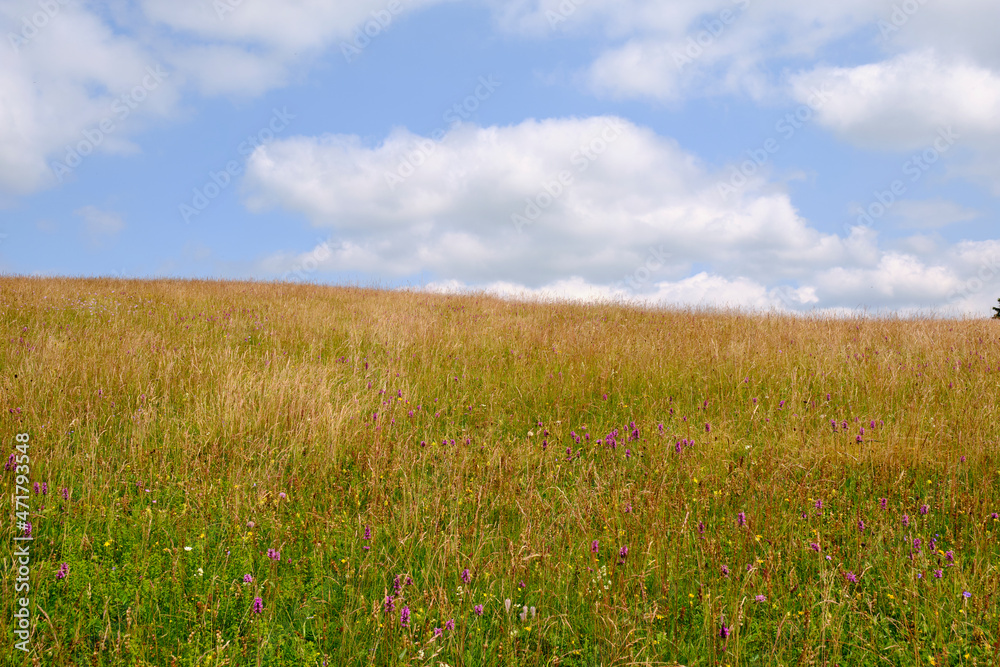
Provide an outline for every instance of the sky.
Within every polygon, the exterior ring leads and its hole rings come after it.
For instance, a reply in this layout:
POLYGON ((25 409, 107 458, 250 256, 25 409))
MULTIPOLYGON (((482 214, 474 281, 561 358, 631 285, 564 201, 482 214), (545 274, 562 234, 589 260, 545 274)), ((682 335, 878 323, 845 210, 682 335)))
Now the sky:
POLYGON ((884 313, 987 317, 1000 294, 1000 45, 1000 4, 993 0, 842 0, 836 4, 787 0, 204 0, 0 0, 0 274, 281 280, 584 300, 621 299, 653 305, 726 307, 828 314, 884 313))

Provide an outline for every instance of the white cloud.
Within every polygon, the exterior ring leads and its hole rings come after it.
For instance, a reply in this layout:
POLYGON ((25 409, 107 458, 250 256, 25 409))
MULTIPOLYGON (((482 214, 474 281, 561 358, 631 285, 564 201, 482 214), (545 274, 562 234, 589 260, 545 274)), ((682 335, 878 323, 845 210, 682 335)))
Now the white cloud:
POLYGON ((616 117, 530 121, 507 127, 456 126, 437 144, 399 129, 378 146, 365 147, 357 137, 335 135, 315 139, 299 137, 273 143, 256 151, 249 159, 245 184, 249 206, 256 211, 274 205, 303 213, 316 226, 334 230, 335 240, 329 265, 344 270, 373 269, 395 277, 444 268, 454 279, 483 283, 514 278, 533 287, 573 274, 604 283, 621 280, 646 262, 649 248, 667 247, 672 257, 659 269, 664 277, 683 278, 697 261, 724 264, 737 276, 742 269, 775 278, 795 277, 806 267, 843 261, 850 249, 835 236, 819 234, 796 215, 786 195, 766 195, 726 204, 716 194, 715 179, 674 142, 616 117), (401 183, 389 182, 407 156, 423 164, 401 183))
POLYGON ((969 62, 946 59, 930 50, 900 55, 887 61, 854 67, 822 67, 794 77, 791 81, 793 95, 804 103, 813 90, 822 86, 829 94, 817 112, 817 121, 858 146, 900 150, 923 149, 933 142, 942 127, 953 127, 956 134, 965 142, 994 141, 1000 134, 1000 76, 989 69, 969 62))
POLYGON ((359 0, 351 3, 298 0, 280 3, 227 0, 211 2, 183 2, 147 0, 134 7, 114 4, 108 8, 60 0, 42 5, 32 0, 0 0, 0 25, 5 26, 0 57, 0 193, 22 195, 56 185, 70 173, 52 164, 77 159, 72 154, 79 145, 89 152, 124 152, 138 150, 131 138, 145 121, 176 115, 180 93, 190 81, 202 95, 255 96, 288 83, 294 65, 313 59, 327 49, 340 49, 340 41, 353 42, 357 27, 376 35, 359 42, 367 45, 395 27, 409 12, 444 0, 359 0), (148 68, 166 73, 166 80, 142 91, 148 68), (98 131, 104 120, 113 124, 111 132, 98 131), (141 101, 129 96, 138 89, 141 101), (219 5, 233 10, 217 12, 219 5))
MULTIPOLYGON (((969 255, 986 251, 973 243, 961 251, 912 242, 906 248, 881 248, 874 230, 856 226, 846 238, 819 232, 797 215, 785 193, 749 194, 724 203, 714 190, 718 177, 668 139, 616 117, 531 120, 505 127, 456 126, 436 143, 398 128, 379 145, 366 146, 356 136, 297 137, 263 146, 250 157, 244 189, 252 210, 280 207, 301 213, 331 238, 304 254, 277 253, 261 261, 259 269, 275 276, 289 271, 313 274, 353 272, 399 280, 430 274, 437 287, 482 287, 503 292, 582 298, 635 298, 647 303, 731 304, 800 309, 870 307, 928 309, 951 304, 953 294, 971 274, 969 255), (580 149, 612 127, 619 133, 592 161, 580 149), (401 182, 386 182, 406 158, 422 164, 401 182), (519 233, 511 215, 539 215, 519 233), (556 186, 560 172, 571 177, 561 191, 556 186)), ((915 205, 908 208, 936 220, 970 213, 941 204, 915 205)))

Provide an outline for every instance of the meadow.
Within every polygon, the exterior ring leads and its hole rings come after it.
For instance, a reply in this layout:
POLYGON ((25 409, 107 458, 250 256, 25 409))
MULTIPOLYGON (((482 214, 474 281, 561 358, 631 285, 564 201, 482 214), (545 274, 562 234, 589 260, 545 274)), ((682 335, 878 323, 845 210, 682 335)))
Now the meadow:
POLYGON ((694 310, 644 310, 620 304, 581 305, 315 285, 2 277, 0 283, 0 401, 3 441, 2 604, 4 665, 448 665, 997 665, 1000 652, 998 597, 1000 323, 986 319, 825 318, 694 310), (30 543, 30 653, 17 649, 17 547, 30 543), (19 518, 13 497, 23 481, 29 510, 19 518))

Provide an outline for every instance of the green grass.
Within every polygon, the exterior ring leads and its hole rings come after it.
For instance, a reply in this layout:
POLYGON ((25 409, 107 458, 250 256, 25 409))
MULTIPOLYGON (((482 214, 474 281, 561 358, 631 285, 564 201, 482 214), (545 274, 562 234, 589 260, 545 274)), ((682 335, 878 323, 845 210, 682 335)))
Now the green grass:
POLYGON ((589 665, 996 665, 999 650, 998 581, 1000 327, 989 320, 831 319, 501 301, 493 298, 254 283, 2 278, 0 284, 0 393, 6 460, 19 433, 30 434, 28 484, 47 484, 47 494, 30 492, 30 654, 15 650, 16 564, 15 470, 2 471, 9 520, 3 522, 3 664, 18 665, 589 665))

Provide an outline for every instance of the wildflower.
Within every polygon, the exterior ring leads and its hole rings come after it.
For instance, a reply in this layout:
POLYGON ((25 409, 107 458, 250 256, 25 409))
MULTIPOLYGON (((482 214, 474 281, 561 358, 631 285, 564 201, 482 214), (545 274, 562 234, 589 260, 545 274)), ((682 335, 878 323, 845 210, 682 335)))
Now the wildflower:
POLYGON ((730 628, 722 621, 719 634, 720 638, 725 639, 731 634, 730 628))
POLYGON ((67 563, 63 562, 60 566, 59 570, 57 571, 56 576, 57 580, 64 579, 68 574, 69 568, 67 563))
POLYGON ((698 526, 698 530, 700 534, 704 534, 705 530, 705 526, 703 522, 699 520, 698 526))
POLYGON ((880 501, 880 506, 883 511, 887 508, 887 498, 881 498, 880 501))
MULTIPOLYGON (((371 531, 370 526, 366 525, 365 528, 363 539, 367 541, 371 541, 371 531)), ((371 546, 366 544, 363 547, 364 550, 369 550, 371 546)))
POLYGON ((384 598, 383 607, 386 614, 392 613, 395 609, 394 600, 394 596, 388 595, 384 598))
POLYGON ((469 584, 471 581, 471 576, 467 567, 461 572, 461 578, 465 584, 469 584))
POLYGON ((919 551, 920 545, 921 547, 922 542, 919 538, 915 538, 913 541, 913 547, 919 551))
POLYGON ((810 543, 810 548, 816 552, 818 552, 822 549, 818 543, 812 542, 814 543, 810 543))
POLYGON ((599 541, 597 540, 593 540, 590 547, 590 550, 592 554, 597 554, 599 550, 599 541))
POLYGON ((740 511, 737 516, 737 522, 739 527, 744 527, 746 524, 746 519, 744 511, 740 511))
POLYGON ((950 550, 944 553, 947 561, 950 562, 954 562, 954 555, 953 551, 950 550))
POLYGON ((926 504, 924 504, 920 506, 919 511, 921 515, 925 515, 927 514, 929 510, 929 506, 926 504))
POLYGON ((13 453, 11 453, 5 465, 5 470, 9 471, 15 469, 16 465, 16 455, 13 453))
POLYGON ((527 606, 523 606, 522 611, 519 616, 522 622, 526 622, 529 610, 527 606))
POLYGON ((962 594, 963 598, 967 599, 972 597, 972 593, 966 590, 963 590, 962 594))
POLYGON ((403 609, 401 610, 400 623, 403 628, 409 627, 410 621, 410 611, 408 606, 404 605, 403 609))
POLYGON ((863 520, 859 520, 858 523, 858 528, 860 532, 864 532, 866 526, 863 520))
POLYGON ((483 614, 483 604, 479 604, 474 606, 474 613, 478 616, 482 616, 483 614))
POLYGON ((819 510, 822 510, 823 506, 823 502, 820 498, 815 501, 815 508, 819 510))
POLYGON ((247 528, 252 530, 255 526, 255 522, 251 521, 246 522, 246 526, 247 528))
POLYGON ((762 595, 756 595, 754 600, 758 603, 761 603, 766 602, 766 596, 762 595))
POLYGON ((454 618, 448 620, 445 624, 445 629, 449 631, 453 631, 455 628, 455 622, 454 618))
POLYGON ((705 426, 705 431, 709 433, 711 432, 711 427, 710 423, 706 423, 705 426))
POLYGON ((244 583, 248 583, 246 584, 252 583, 254 579, 253 578, 252 574, 248 573, 244 575, 243 579, 244 583))
POLYGON ((254 598, 252 607, 252 611, 257 614, 260 614, 263 610, 263 604, 262 600, 259 596, 254 598))
POLYGON ((850 571, 846 573, 845 578, 851 583, 857 583, 857 578, 855 574, 851 571, 850 571))
POLYGON ((34 492, 37 496, 40 492, 40 484, 36 481, 33 486, 34 492))
POLYGON ((509 598, 504 601, 505 610, 508 614, 510 612, 511 604, 511 598, 510 600, 509 598))
POLYGON ((943 570, 941 569, 935 569, 934 572, 934 577, 937 578, 942 578, 943 576, 943 570))
POLYGON ((435 638, 441 637, 443 635, 443 631, 441 627, 437 627, 433 629, 433 634, 435 638))
POLYGON ((721 568, 721 572, 724 576, 728 576, 730 573, 729 568, 725 565, 724 564, 721 568))
POLYGON ((628 554, 628 546, 622 546, 619 552, 619 565, 623 565, 628 554))
POLYGON ((268 557, 275 561, 280 561, 281 557, 279 552, 272 548, 268 548, 267 553, 268 557))
POLYGON ((908 527, 909 525, 910 520, 908 515, 907 514, 903 514, 901 520, 902 526, 904 527, 908 527))
POLYGON ((280 492, 279 494, 279 498, 283 500, 287 497, 285 493, 284 492, 280 492))
POLYGON ((31 536, 33 528, 31 522, 27 522, 23 524, 22 532, 23 530, 23 535, 27 536, 31 536))

